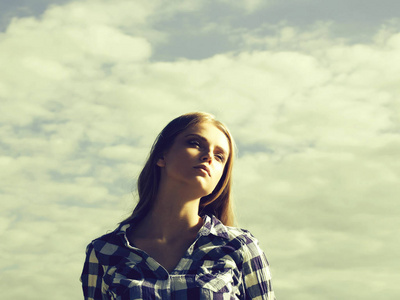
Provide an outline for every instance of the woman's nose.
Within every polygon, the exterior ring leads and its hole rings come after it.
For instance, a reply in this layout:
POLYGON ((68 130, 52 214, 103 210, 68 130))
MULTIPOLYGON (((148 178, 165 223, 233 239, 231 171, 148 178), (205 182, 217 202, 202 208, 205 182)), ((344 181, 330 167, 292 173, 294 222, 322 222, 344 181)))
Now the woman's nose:
POLYGON ((211 162, 212 156, 208 151, 207 153, 203 154, 203 157, 202 155, 201 160, 207 162, 211 162))

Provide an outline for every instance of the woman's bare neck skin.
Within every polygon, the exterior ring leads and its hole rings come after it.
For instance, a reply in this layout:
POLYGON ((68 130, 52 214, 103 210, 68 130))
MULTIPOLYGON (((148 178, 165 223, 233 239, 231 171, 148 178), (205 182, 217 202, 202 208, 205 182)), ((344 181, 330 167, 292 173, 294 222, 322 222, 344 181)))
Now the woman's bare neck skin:
POLYGON ((181 239, 187 237, 191 237, 196 235, 202 224, 203 220, 199 217, 198 212, 200 198, 196 198, 192 199, 181 190, 178 194, 176 189, 165 188, 161 185, 156 199, 151 210, 137 226, 135 232, 135 237, 160 240, 166 242, 173 242, 177 239, 181 239))

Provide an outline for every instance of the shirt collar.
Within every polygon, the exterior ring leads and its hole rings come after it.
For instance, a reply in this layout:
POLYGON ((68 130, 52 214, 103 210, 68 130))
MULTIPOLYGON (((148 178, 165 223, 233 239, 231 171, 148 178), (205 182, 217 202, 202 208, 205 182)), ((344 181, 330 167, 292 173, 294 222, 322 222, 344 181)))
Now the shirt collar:
POLYGON ((204 216, 203 217, 204 223, 202 227, 200 229, 198 234, 201 235, 206 236, 210 234, 220 237, 224 238, 229 239, 228 231, 226 227, 226 226, 223 225, 221 221, 217 219, 214 215, 206 215, 204 216))
MULTIPOLYGON (((212 235, 220 237, 227 239, 229 239, 228 231, 226 226, 222 224, 223 223, 219 220, 213 215, 204 215, 203 218, 204 222, 203 226, 199 229, 198 235, 205 236, 212 235)), ((117 235, 122 235, 126 236, 127 230, 136 223, 139 219, 139 217, 135 217, 128 222, 129 223, 125 222, 121 223, 119 227, 118 227, 116 231, 117 235)))

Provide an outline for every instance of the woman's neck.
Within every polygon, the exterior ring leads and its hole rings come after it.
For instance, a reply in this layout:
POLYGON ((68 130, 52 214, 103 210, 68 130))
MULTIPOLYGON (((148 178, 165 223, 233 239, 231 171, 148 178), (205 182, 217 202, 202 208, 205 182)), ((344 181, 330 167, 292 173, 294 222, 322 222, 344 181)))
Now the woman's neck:
POLYGON ((172 192, 167 192, 160 190, 151 209, 139 226, 147 230, 145 230, 147 237, 168 241, 172 241, 177 238, 181 238, 187 236, 196 235, 203 223, 202 219, 198 214, 200 199, 191 199, 180 194, 172 192))

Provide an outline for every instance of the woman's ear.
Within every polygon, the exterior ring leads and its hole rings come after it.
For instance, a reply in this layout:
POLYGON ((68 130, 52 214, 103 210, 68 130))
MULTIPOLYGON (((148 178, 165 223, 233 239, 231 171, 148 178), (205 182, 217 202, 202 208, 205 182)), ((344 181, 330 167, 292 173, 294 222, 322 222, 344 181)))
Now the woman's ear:
POLYGON ((164 157, 162 157, 158 159, 156 165, 157 163, 157 166, 161 167, 165 167, 165 162, 164 157))

